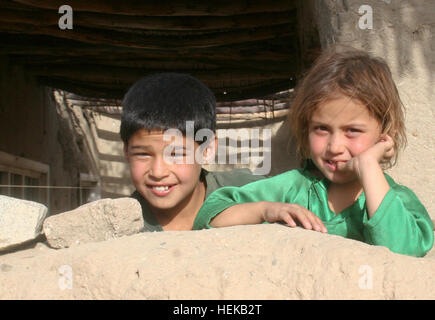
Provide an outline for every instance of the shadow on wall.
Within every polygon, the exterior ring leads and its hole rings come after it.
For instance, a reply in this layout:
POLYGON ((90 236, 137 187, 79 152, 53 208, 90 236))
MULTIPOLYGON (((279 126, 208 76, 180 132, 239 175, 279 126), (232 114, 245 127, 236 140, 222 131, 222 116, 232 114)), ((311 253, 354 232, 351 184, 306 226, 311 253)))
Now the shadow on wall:
POLYGON ((273 176, 284 172, 293 169, 300 168, 300 162, 296 154, 296 145, 293 139, 291 139, 290 128, 289 122, 285 119, 273 137, 271 142, 272 152, 271 170, 270 175, 273 176))
POLYGON ((221 155, 218 150, 214 164, 210 165, 205 165, 204 168, 211 171, 225 171, 240 168, 249 167, 252 172, 257 171, 257 174, 268 176, 272 176, 300 167, 299 161, 296 156, 296 148, 294 143, 290 138, 290 129, 287 121, 281 117, 280 119, 270 120, 252 123, 244 123, 239 126, 231 124, 219 128, 217 132, 219 144, 221 146, 226 146, 226 152, 225 163, 222 162, 221 155), (259 130, 259 134, 260 140, 257 146, 253 146, 255 138, 253 132, 255 130, 259 130), (270 142, 265 142, 265 130, 270 130, 270 142), (229 155, 233 155, 236 159, 231 160, 229 155), (250 163, 243 163, 243 157, 250 163))
MULTIPOLYGON (((296 153, 296 145, 293 139, 291 138, 289 121, 285 120, 279 124, 279 127, 276 132, 273 136, 271 140, 271 158, 270 173, 266 176, 274 176, 290 170, 300 168, 301 164, 299 159, 296 153)), ((256 167, 259 168, 265 167, 263 162, 256 167)))

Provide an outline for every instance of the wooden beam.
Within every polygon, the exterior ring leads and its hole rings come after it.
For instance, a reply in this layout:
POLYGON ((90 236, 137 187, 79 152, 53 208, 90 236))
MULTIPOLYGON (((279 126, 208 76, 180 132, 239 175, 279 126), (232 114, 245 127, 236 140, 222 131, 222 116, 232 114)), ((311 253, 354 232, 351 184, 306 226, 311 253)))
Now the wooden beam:
POLYGON ((64 95, 67 100, 71 101, 73 100, 78 102, 79 101, 91 103, 102 103, 108 105, 119 105, 121 104, 121 100, 115 99, 106 99, 90 97, 82 96, 72 93, 65 93, 64 95))
MULTIPOLYGON (((239 113, 240 114, 246 113, 263 112, 267 112, 288 109, 290 105, 289 102, 276 102, 273 106, 262 103, 262 99, 255 99, 256 103, 236 106, 228 106, 232 103, 228 102, 224 105, 223 103, 218 103, 216 107, 216 113, 219 114, 239 113)), ((95 101, 86 101, 82 100, 68 99, 69 104, 92 110, 97 109, 104 107, 121 107, 123 101, 119 100, 112 100, 108 102, 107 99, 103 99, 95 101)))
POLYGON ((248 85, 244 87, 225 88, 225 92, 220 88, 213 88, 214 93, 216 97, 217 101, 221 101, 223 102, 228 101, 241 100, 253 98, 260 98, 280 91, 287 90, 295 86, 295 80, 279 80, 269 80, 262 82, 257 83, 253 85, 248 85))
POLYGON ((172 36, 156 35, 152 32, 143 32, 140 34, 134 34, 130 29, 128 32, 112 31, 83 27, 76 27, 72 30, 62 30, 56 27, 35 26, 23 23, 9 23, 0 21, 0 32, 13 33, 20 33, 32 35, 47 35, 63 39, 68 39, 88 43, 130 47, 145 49, 163 49, 167 48, 174 49, 205 48, 247 42, 259 41, 269 39, 284 37, 296 34, 296 29, 290 24, 281 25, 251 29, 241 29, 234 31, 219 32, 203 35, 182 37, 182 35, 172 36))
MULTIPOLYGON (((296 7, 296 1, 282 0, 219 0, 197 1, 192 0, 178 1, 172 1, 150 0, 145 1, 129 0, 95 0, 91 1, 85 0, 70 0, 68 4, 76 11, 96 12, 113 14, 134 15, 163 16, 201 16, 205 15, 216 16, 223 16, 252 13, 271 12, 279 12, 291 10, 296 7)), ((59 7, 66 4, 64 0, 14 0, 14 2, 24 4, 33 7, 58 10, 59 7)))
POLYGON ((219 114, 241 114, 250 113, 265 112, 269 112, 288 109, 289 108, 289 104, 282 104, 278 105, 274 108, 273 109, 270 107, 259 104, 254 106, 232 107, 216 107, 216 113, 219 114))
MULTIPOLYGON (((235 108, 242 108, 260 106, 263 108, 278 110, 284 109, 289 107, 292 93, 289 89, 285 91, 278 92, 256 99, 248 99, 235 101, 217 102, 216 107, 218 108, 222 108, 223 112, 229 108, 236 110, 235 108)), ((63 94, 69 103, 82 107, 96 108, 103 107, 120 107, 122 104, 122 99, 108 99, 82 96, 72 93, 67 93, 63 94)))
POLYGON ((102 86, 98 84, 87 82, 86 83, 73 81, 69 79, 49 77, 37 77, 36 79, 40 85, 62 90, 73 93, 83 96, 94 97, 109 99, 122 99, 129 87, 128 85, 124 86, 116 86, 116 84, 112 84, 111 86, 102 86))
POLYGON ((104 15, 92 13, 79 12, 74 18, 74 23, 81 25, 87 25, 92 27, 125 28, 149 30, 191 31, 205 31, 232 30, 261 27, 292 23, 296 22, 294 10, 284 12, 259 13, 230 16, 199 16, 194 18, 188 17, 164 17, 142 16, 104 15))
MULTIPOLYGON (((70 79, 58 77, 37 77, 38 82, 42 85, 60 89, 83 96, 89 96, 87 97, 122 99, 124 95, 127 91, 131 84, 123 85, 113 83, 109 85, 106 84, 102 85, 97 83, 73 81, 70 79)), ((236 88, 229 88, 215 87, 210 83, 203 81, 215 94, 217 101, 230 101, 247 99, 252 98, 258 98, 294 87, 294 81, 284 80, 267 80, 269 81, 259 82, 254 85, 240 86, 236 88)))
POLYGON ((81 56, 83 57, 58 56, 34 55, 10 55, 10 64, 25 65, 29 67, 37 67, 44 68, 48 66, 52 69, 61 69, 68 66, 80 69, 82 65, 88 65, 90 64, 104 66, 107 68, 117 67, 141 69, 152 70, 199 70, 197 69, 212 71, 219 69, 249 69, 253 71, 262 71, 275 72, 279 73, 285 71, 292 72, 299 59, 297 56, 290 56, 285 60, 277 62, 273 61, 258 61, 244 60, 240 61, 203 58, 195 59, 188 58, 184 59, 180 59, 175 55, 171 58, 156 59, 142 58, 132 58, 128 59, 113 57, 109 59, 105 56, 97 57, 81 56))
POLYGON ((232 107, 230 108, 237 107, 247 107, 259 105, 264 105, 268 107, 280 105, 279 104, 285 103, 284 100, 279 100, 259 99, 247 99, 243 100, 226 102, 222 102, 217 104, 218 107, 232 107))
POLYGON ((179 49, 170 48, 160 49, 149 49, 145 50, 138 48, 115 46, 111 46, 107 44, 98 45, 67 39, 61 39, 49 36, 41 35, 13 34, 0 33, 0 37, 2 41, 0 48, 0 53, 9 54, 21 54, 30 55, 34 54, 54 56, 89 57, 99 57, 103 56, 109 59, 133 59, 137 58, 148 59, 164 58, 173 59, 179 59, 182 57, 188 57, 192 59, 214 59, 238 61, 273 61, 278 62, 287 60, 296 52, 291 45, 297 40, 290 36, 282 38, 262 41, 228 45, 209 48, 179 49))
POLYGON ((53 65, 46 65, 44 66, 26 66, 25 70, 30 73, 38 76, 51 77, 58 77, 67 78, 76 81, 84 81, 97 82, 103 84, 119 83, 126 84, 132 83, 142 77, 151 74, 163 72, 181 72, 190 74, 204 81, 241 81, 258 80, 281 79, 289 79, 296 73, 296 69, 291 70, 269 71, 264 70, 236 69, 196 70, 189 70, 165 69, 164 66, 155 70, 150 69, 130 68, 108 66, 92 65, 53 65))
MULTIPOLYGON (((262 27, 292 23, 296 23, 296 16, 295 11, 286 11, 284 12, 260 13, 238 15, 234 16, 198 16, 193 19, 190 17, 173 17, 143 16, 129 16, 117 14, 108 14, 84 12, 78 12, 73 15, 73 25, 78 26, 108 29, 137 29, 154 31, 158 30, 173 31, 182 31, 207 32, 232 29, 230 30, 262 27)), ((58 12, 54 10, 29 9, 28 7, 12 9, 4 6, 0 1, 0 21, 11 23, 23 23, 38 26, 47 26, 57 27, 60 16, 58 12)))

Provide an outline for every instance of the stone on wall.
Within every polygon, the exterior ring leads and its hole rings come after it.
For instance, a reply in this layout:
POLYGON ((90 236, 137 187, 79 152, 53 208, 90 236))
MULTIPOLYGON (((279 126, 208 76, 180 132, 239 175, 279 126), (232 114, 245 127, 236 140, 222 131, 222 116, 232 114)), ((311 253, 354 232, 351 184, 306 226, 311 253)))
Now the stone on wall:
POLYGON ((130 236, 58 250, 31 250, 0 256, 0 299, 435 299, 435 256, 418 258, 392 253, 389 249, 335 236, 297 228, 291 228, 276 224, 232 227, 197 231, 184 231, 141 233, 130 236))
POLYGON ((23 200, 11 197, 0 195, 0 250, 5 250, 19 245, 36 238, 41 234, 42 224, 47 214, 47 207, 39 203, 31 201, 23 200))
POLYGON ((49 217, 44 221, 43 228, 48 244, 53 248, 63 248, 90 242, 96 242, 133 234, 140 232, 143 228, 144 224, 141 207, 137 200, 130 198, 121 198, 117 199, 104 199, 92 202, 81 206, 73 210, 49 217))

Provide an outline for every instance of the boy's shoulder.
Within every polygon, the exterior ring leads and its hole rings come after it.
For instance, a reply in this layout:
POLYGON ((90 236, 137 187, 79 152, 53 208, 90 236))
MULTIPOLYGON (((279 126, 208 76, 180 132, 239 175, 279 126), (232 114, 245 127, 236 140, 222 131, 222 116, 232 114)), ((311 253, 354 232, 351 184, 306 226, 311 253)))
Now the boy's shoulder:
POLYGON ((219 188, 227 186, 234 186, 238 187, 259 180, 264 179, 264 176, 259 175, 255 175, 247 168, 241 168, 239 169, 235 169, 228 171, 208 171, 203 168, 201 174, 206 183, 207 188, 206 192, 206 196, 207 196, 219 188))
POLYGON ((150 210, 147 202, 141 194, 136 190, 130 195, 130 198, 136 199, 140 204, 141 205, 142 213, 144 221, 144 230, 142 231, 163 231, 163 230, 161 226, 150 210))

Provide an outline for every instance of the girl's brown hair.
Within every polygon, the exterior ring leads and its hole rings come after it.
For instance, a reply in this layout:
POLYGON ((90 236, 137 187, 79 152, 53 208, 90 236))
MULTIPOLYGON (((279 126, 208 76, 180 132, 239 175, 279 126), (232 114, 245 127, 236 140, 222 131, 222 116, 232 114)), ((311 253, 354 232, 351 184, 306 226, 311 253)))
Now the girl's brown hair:
POLYGON ((310 154, 308 142, 309 124, 312 116, 319 104, 343 96, 357 100, 368 108, 371 115, 379 121, 383 133, 391 136, 395 144, 395 155, 384 167, 391 167, 396 163, 399 151, 406 145, 406 138, 404 120, 404 109, 389 68, 385 61, 371 56, 366 52, 350 48, 344 48, 332 47, 322 53, 302 80, 295 89, 295 96, 290 109, 289 118, 292 134, 296 140, 298 154, 302 160, 308 159, 310 154))

